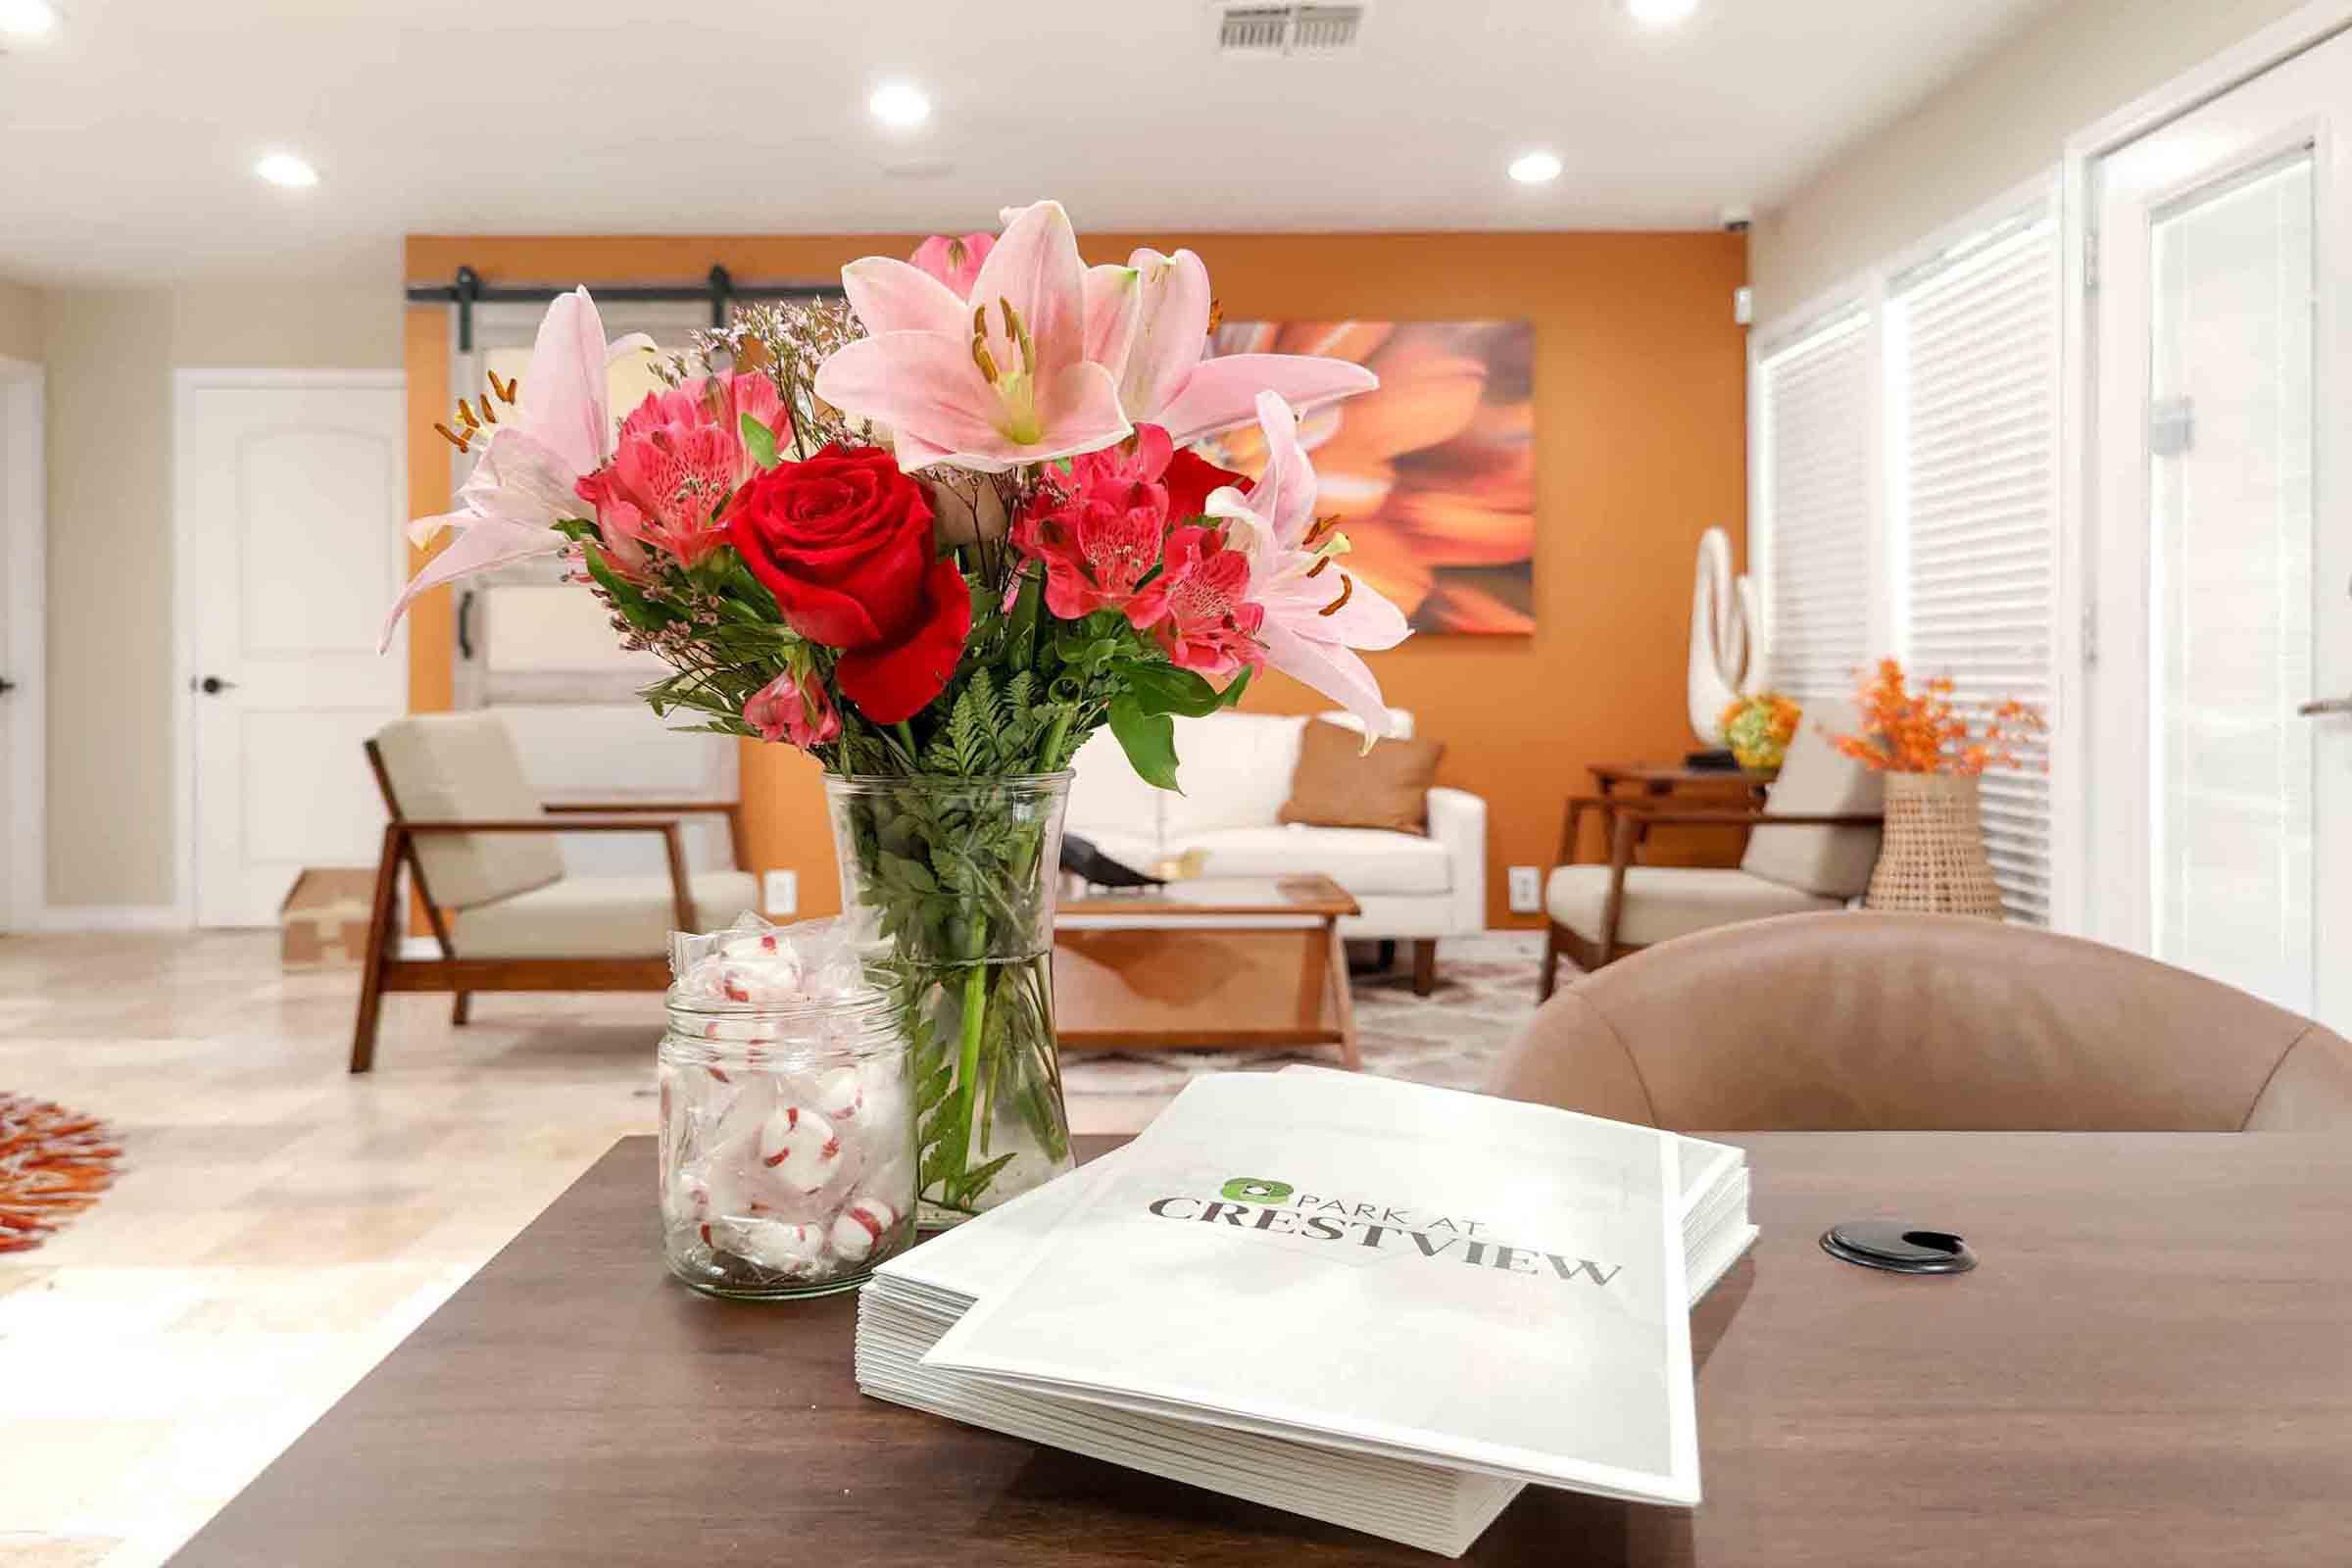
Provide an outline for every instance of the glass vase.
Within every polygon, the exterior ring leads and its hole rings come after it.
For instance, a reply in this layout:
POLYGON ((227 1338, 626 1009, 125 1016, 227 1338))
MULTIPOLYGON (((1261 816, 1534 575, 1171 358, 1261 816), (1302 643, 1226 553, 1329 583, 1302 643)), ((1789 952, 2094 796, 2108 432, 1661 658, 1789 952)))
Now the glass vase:
POLYGON ((984 1212, 1073 1167, 1055 1034, 1053 989, 1053 922, 1064 808, 1070 772, 1004 777, 830 775, 826 781, 846 912, 870 919, 881 940, 876 962, 909 1043, 918 1120, 918 1223, 943 1228, 984 1212))

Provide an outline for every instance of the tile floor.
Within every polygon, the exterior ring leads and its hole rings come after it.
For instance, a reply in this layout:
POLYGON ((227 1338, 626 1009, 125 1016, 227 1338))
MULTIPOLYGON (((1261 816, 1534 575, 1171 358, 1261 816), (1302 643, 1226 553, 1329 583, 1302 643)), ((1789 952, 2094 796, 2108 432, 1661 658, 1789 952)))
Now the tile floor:
MULTIPOLYGON (((0 938, 0 1085, 102 1116, 127 1148, 118 1183, 100 1203, 35 1251, 0 1258, 0 1566, 124 1568, 159 1563, 620 1136, 650 1130, 650 1053, 660 1020, 647 997, 480 997, 468 1029, 450 1028, 445 998, 390 998, 376 1072, 357 1079, 343 1071, 356 981, 351 971, 282 974, 272 933, 0 938)), ((1438 1082, 1468 1081, 1533 1001, 1533 950, 1524 937, 1495 937, 1449 950, 1440 997, 1423 1004, 1393 979, 1359 984, 1368 1067, 1438 1082)), ((1134 1131, 1194 1072, 1227 1063, 1187 1055, 1073 1062, 1071 1116, 1078 1131, 1134 1131)), ((1234 1065, 1280 1065, 1270 1053, 1234 1065)))

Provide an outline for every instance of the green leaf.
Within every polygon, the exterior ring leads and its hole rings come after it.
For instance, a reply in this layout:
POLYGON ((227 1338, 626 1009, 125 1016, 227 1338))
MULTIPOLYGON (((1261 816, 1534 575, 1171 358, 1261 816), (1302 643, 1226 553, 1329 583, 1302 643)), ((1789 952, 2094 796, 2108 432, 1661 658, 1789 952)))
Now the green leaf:
POLYGON ((1038 576, 1024 571, 1018 595, 1006 619, 1005 646, 1012 665, 1017 669, 1026 669, 1032 664, 1034 657, 1033 641, 1039 611, 1042 586, 1038 576))
POLYGON ((747 451, 760 470, 777 468, 780 462, 775 433, 747 411, 740 417, 741 434, 747 451))
POLYGON ((1218 707, 1228 709, 1238 707, 1254 671, 1254 666, 1245 664, 1220 695, 1218 707))
POLYGON ((1175 713, 1196 717, 1208 715, 1224 705, 1219 693, 1198 673, 1169 664, 1123 661, 1111 667, 1113 673, 1124 680, 1145 712, 1175 713))
POLYGON ((623 616, 633 625, 642 630, 657 630, 673 619, 669 612, 650 603, 638 589, 611 569, 599 551, 583 551, 583 562, 592 578, 611 598, 623 616))
POLYGON ((1165 712, 1147 711, 1131 692, 1120 692, 1109 705, 1109 725, 1138 775, 1156 787, 1179 793, 1172 718, 1165 712))
POLYGON ((930 871, 920 861, 884 852, 880 857, 880 868, 885 879, 896 887, 925 893, 937 892, 937 884, 930 871))

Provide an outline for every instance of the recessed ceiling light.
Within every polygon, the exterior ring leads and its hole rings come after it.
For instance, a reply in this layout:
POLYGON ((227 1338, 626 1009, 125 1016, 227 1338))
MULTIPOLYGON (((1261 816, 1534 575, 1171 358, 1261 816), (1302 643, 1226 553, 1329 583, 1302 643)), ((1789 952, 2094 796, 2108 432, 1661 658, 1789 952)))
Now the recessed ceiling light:
POLYGON ((272 153, 263 158, 255 165, 254 172, 263 179, 278 186, 290 188, 306 188, 318 184, 318 174, 314 167, 299 157, 285 153, 272 153))
POLYGON ((929 117, 931 105, 927 96, 914 86, 905 83, 888 83, 876 89, 870 97, 868 105, 870 113, 884 124, 896 128, 909 128, 922 124, 929 117))
POLYGON ((1626 8, 1634 21, 1645 26, 1659 28, 1673 25, 1685 21, 1696 11, 1697 0, 1626 0, 1626 8))
POLYGON ((1511 178, 1522 183, 1539 184, 1552 180, 1560 174, 1563 167, 1559 158, 1549 152, 1536 151, 1521 156, 1509 165, 1508 172, 1511 178))
POLYGON ((58 12, 45 0, 0 0, 0 34, 19 37, 33 37, 47 33, 57 25, 58 12))

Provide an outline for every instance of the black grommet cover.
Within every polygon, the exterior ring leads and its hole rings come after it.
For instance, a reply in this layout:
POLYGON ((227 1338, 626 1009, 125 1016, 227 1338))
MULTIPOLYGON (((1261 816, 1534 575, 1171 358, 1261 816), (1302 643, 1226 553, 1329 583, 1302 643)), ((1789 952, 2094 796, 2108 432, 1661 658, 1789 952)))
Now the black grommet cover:
POLYGON ((1831 1255, 1864 1267, 1911 1274, 1953 1274, 1966 1272, 1977 1266, 1977 1257, 1959 1235, 1896 1221, 1857 1221, 1834 1225, 1819 1239, 1823 1250, 1831 1255))

